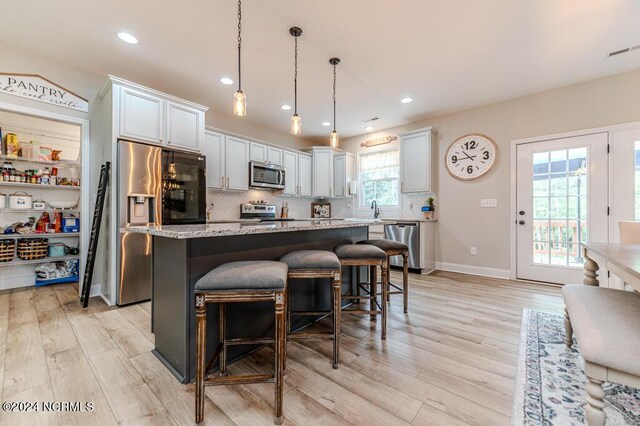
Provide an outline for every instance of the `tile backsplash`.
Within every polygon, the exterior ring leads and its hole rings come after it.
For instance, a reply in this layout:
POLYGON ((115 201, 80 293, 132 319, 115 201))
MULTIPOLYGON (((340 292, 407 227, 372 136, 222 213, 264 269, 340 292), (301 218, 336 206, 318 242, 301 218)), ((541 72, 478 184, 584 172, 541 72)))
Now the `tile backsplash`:
MULTIPOLYGON (((240 204, 252 201, 263 200, 270 204, 276 205, 278 218, 283 203, 288 203, 289 209, 289 217, 299 219, 311 217, 311 203, 322 201, 318 199, 275 195, 273 191, 253 190, 242 192, 233 192, 207 189, 207 206, 214 205, 211 211, 210 218, 216 220, 223 220, 238 219, 240 215, 240 204)), ((425 194, 403 194, 401 208, 396 210, 381 210, 381 217, 415 219, 425 217, 420 210, 426 198, 425 194)), ((368 208, 358 209, 356 196, 355 198, 335 199, 328 200, 331 204, 332 216, 337 218, 352 217, 361 217, 368 218, 373 216, 372 210, 368 208)))
MULTIPOLYGON (((311 217, 311 203, 321 201, 313 198, 305 198, 286 196, 276 196, 274 192, 270 191, 256 190, 251 190, 243 192, 233 192, 207 189, 207 209, 212 204, 210 219, 219 220, 238 219, 240 216, 240 204, 252 201, 263 200, 270 204, 276 205, 278 218, 283 203, 288 203, 289 211, 289 217, 294 218, 307 218, 311 217)), ((350 209, 346 207, 351 203, 350 199, 330 200, 332 207, 332 217, 347 217, 352 215, 350 209)))

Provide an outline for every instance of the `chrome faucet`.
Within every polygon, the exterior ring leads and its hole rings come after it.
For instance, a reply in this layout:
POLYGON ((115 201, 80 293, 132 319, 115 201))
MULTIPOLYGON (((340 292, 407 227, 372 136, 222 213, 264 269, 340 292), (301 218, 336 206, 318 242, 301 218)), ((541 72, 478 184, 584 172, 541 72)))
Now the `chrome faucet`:
POLYGON ((373 200, 372 204, 371 205, 371 209, 375 210, 374 211, 374 219, 376 219, 379 217, 380 213, 380 211, 376 200, 373 200))

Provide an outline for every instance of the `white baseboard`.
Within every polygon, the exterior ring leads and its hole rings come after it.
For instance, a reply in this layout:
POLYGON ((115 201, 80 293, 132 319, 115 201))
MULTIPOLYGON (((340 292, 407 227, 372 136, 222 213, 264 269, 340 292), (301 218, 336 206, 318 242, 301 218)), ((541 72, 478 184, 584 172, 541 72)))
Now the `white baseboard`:
POLYGON ((436 269, 445 271, 461 273, 503 279, 510 279, 510 270, 477 266, 444 262, 436 262, 436 269))

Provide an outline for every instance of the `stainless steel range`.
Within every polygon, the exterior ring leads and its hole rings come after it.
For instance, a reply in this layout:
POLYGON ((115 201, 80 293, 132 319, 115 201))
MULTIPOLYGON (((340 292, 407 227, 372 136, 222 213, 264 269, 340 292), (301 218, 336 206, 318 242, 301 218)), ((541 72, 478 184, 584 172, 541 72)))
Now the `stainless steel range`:
POLYGON ((267 204, 264 202, 250 202, 252 203, 241 204, 240 211, 240 219, 260 219, 261 222, 286 221, 291 221, 294 219, 288 218, 276 218, 276 206, 271 204, 267 204))

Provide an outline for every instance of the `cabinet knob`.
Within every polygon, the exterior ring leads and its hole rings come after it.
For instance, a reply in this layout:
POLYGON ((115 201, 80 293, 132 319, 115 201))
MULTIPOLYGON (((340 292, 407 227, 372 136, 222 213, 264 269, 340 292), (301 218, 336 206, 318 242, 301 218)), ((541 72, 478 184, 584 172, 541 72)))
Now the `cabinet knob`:
POLYGON ((229 177, 226 178, 227 184, 227 190, 229 187, 229 177))

